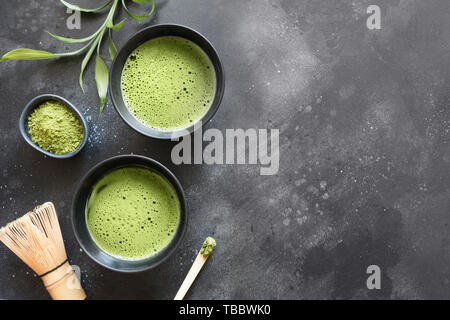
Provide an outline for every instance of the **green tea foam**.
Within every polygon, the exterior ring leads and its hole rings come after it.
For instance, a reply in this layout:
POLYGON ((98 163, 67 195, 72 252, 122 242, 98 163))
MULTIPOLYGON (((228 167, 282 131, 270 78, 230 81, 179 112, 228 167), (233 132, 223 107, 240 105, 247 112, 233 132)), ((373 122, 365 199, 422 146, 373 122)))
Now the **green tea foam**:
POLYGON ((121 83, 125 103, 132 114, 145 125, 162 130, 172 130, 188 127, 203 117, 209 109, 213 100, 215 92, 215 73, 211 62, 202 49, 192 42, 178 37, 161 37, 145 42, 134 50, 128 58, 124 66, 121 83))
POLYGON ((95 243, 103 250, 111 255, 127 259, 139 259, 152 255, 167 246, 173 237, 178 225, 179 217, 179 203, 176 193, 166 179, 154 172, 141 168, 128 167, 115 170, 99 180, 94 187, 87 204, 86 217, 88 229, 95 243))

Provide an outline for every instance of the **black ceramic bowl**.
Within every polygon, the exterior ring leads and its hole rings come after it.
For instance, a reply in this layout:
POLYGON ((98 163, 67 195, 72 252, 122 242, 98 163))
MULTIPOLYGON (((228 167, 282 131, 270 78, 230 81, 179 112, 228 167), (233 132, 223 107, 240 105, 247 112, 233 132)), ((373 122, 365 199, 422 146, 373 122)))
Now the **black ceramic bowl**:
POLYGON ((83 148, 86 143, 88 136, 88 127, 86 121, 83 116, 77 108, 65 99, 59 96, 51 94, 45 94, 36 97, 29 102, 25 107, 21 115, 19 125, 20 131, 23 137, 28 144, 37 150, 43 153, 48 156, 55 158, 61 159, 65 158, 69 158, 75 155, 83 148), (71 153, 63 154, 55 154, 43 149, 33 142, 29 134, 28 125, 28 118, 31 113, 38 107, 43 103, 50 100, 56 100, 61 102, 74 112, 76 114, 83 126, 83 132, 84 136, 82 141, 78 148, 71 153))
POLYGON ((178 246, 184 234, 187 223, 187 205, 183 188, 178 180, 165 166, 154 160, 143 156, 133 155, 120 155, 103 161, 92 168, 82 179, 75 194, 72 205, 72 223, 75 235, 80 245, 84 250, 88 256, 101 265, 111 270, 127 273, 140 272, 154 267, 158 265, 168 258, 178 246), (123 167, 139 167, 147 169, 157 173, 166 178, 173 188, 178 196, 180 211, 179 222, 173 238, 165 248, 151 256, 137 260, 131 260, 121 259, 105 252, 96 245, 89 232, 86 221, 86 206, 92 190, 97 181, 110 172, 123 167))
POLYGON ((209 122, 218 109, 223 97, 225 84, 224 73, 220 59, 215 49, 207 39, 194 30, 184 26, 172 24, 162 24, 149 27, 142 30, 129 39, 124 46, 118 53, 112 65, 110 75, 110 94, 114 105, 119 114, 127 124, 140 133, 150 137, 162 139, 170 139, 173 137, 178 137, 193 132, 196 125, 200 120, 203 125, 209 122), (149 40, 165 36, 174 36, 183 38, 191 41, 200 47, 208 56, 214 68, 216 79, 216 89, 214 98, 210 108, 204 116, 191 126, 182 130, 168 131, 162 131, 145 125, 136 119, 130 112, 126 106, 122 95, 121 84, 122 71, 125 63, 130 54, 140 45, 149 40))

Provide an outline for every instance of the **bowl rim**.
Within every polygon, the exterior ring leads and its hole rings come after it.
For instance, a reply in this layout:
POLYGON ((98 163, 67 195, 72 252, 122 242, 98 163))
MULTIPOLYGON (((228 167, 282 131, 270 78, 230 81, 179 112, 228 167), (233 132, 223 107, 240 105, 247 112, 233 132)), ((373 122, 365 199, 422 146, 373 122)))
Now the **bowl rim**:
MULTIPOLYGON (((213 53, 217 58, 217 67, 213 64, 216 76, 216 82, 221 81, 222 85, 216 88, 215 97, 218 97, 216 107, 210 106, 211 113, 206 117, 202 118, 202 127, 211 121, 221 105, 225 91, 225 71, 223 67, 222 61, 216 49, 208 39, 203 34, 192 28, 181 24, 169 23, 162 23, 146 27, 140 30, 134 34, 125 42, 117 53, 111 65, 109 76, 109 80, 110 86, 108 87, 109 95, 116 111, 127 125, 139 133, 148 137, 164 140, 170 140, 174 138, 178 138, 190 134, 199 128, 198 121, 195 122, 191 125, 182 129, 172 130, 157 130, 157 128, 152 128, 154 132, 164 133, 168 133, 168 136, 163 136, 144 131, 134 125, 134 122, 138 122, 131 113, 134 121, 127 120, 122 113, 117 103, 111 88, 111 84, 113 83, 113 73, 118 67, 121 73, 123 67, 119 68, 118 58, 121 52, 131 43, 135 41, 135 39, 153 29, 166 27, 183 29, 196 34, 209 46, 213 53), (217 69, 219 70, 221 75, 218 75, 217 69)), ((211 55, 205 52, 205 53, 211 61, 211 55)), ((150 40, 158 37, 159 36, 147 39, 150 40)), ((193 42, 197 45, 193 40, 186 39, 193 42)))
POLYGON ((64 98, 60 96, 53 94, 42 94, 35 97, 27 103, 22 112, 19 121, 19 129, 23 138, 30 146, 44 154, 50 157, 58 159, 64 159, 72 157, 79 153, 85 145, 88 139, 89 131, 87 123, 83 115, 71 102, 64 98), (52 100, 56 100, 61 102, 75 113, 78 118, 82 124, 83 128, 83 139, 79 146, 73 151, 69 153, 65 154, 55 154, 48 151, 40 147, 33 142, 28 132, 27 125, 26 123, 28 115, 42 103, 46 101, 50 101, 52 100))
MULTIPOLYGON (((140 273, 155 268, 167 260, 181 244, 186 232, 188 221, 188 206, 185 191, 177 177, 165 166, 159 162, 151 158, 145 156, 133 154, 125 154, 111 157, 101 161, 89 169, 87 173, 82 177, 78 183, 72 200, 71 211, 71 222, 73 231, 78 243, 85 253, 95 262, 101 266, 112 271, 127 274, 140 273), (126 269, 116 268, 102 262, 93 254, 87 249, 82 241, 75 224, 76 214, 75 209, 77 199, 84 183, 91 175, 107 163, 118 159, 139 159, 150 163, 149 167, 152 168, 159 169, 158 173, 164 176, 172 184, 174 183, 180 194, 178 197, 184 208, 184 218, 178 227, 180 234, 178 238, 172 247, 162 258, 155 262, 150 262, 146 265, 142 266, 137 269, 126 269)), ((92 241, 97 248, 103 252, 116 259, 118 259, 111 255, 99 247, 92 238, 92 241)), ((107 172, 115 170, 116 169, 112 169, 107 172)))

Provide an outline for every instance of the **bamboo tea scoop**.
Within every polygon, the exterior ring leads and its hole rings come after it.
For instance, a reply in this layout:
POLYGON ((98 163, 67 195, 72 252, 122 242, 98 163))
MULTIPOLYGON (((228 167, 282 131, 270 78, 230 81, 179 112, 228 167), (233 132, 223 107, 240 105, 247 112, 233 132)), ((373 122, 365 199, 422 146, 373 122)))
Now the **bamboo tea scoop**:
POLYGON ((182 300, 186 294, 196 278, 212 251, 216 244, 215 240, 211 237, 207 237, 203 244, 201 249, 189 271, 174 299, 175 300, 182 300))
POLYGON ((42 280, 51 297, 56 300, 84 300, 86 296, 74 271, 68 261, 60 228, 54 205, 49 201, 0 229, 0 240, 37 274, 42 280))

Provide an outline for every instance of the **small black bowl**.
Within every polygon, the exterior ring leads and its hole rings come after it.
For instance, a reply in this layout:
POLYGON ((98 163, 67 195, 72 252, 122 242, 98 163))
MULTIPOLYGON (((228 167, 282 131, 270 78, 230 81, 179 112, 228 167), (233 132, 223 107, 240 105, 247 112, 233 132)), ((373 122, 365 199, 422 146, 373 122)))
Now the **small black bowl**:
POLYGON ((143 156, 135 155, 122 155, 110 158, 101 162, 92 168, 82 179, 75 194, 72 205, 72 224, 75 235, 80 245, 91 259, 110 270, 127 273, 139 272, 153 268, 161 263, 169 257, 178 246, 186 230, 188 209, 184 192, 180 183, 171 171, 157 161, 143 156), (173 238, 165 248, 151 256, 142 259, 134 260, 121 259, 107 253, 98 247, 92 238, 87 227, 86 218, 86 206, 94 185, 104 176, 110 172, 123 167, 139 167, 147 169, 157 173, 166 178, 176 192, 179 201, 180 213, 178 226, 173 238))
POLYGON ((110 94, 114 105, 118 113, 127 124, 135 130, 144 135, 155 138, 164 139, 169 139, 182 136, 193 131, 197 128, 197 123, 201 121, 203 125, 209 122, 218 109, 224 95, 225 79, 222 64, 216 51, 212 45, 206 38, 196 31, 185 26, 173 24, 160 24, 143 29, 130 38, 116 56, 111 67, 110 78, 110 94), (195 123, 185 129, 172 131, 166 130, 162 131, 145 125, 134 117, 126 106, 122 95, 121 82, 123 68, 130 54, 140 45, 152 39, 165 36, 173 36, 183 38, 192 42, 201 48, 209 58, 213 66, 216 77, 216 89, 214 98, 210 108, 206 114, 195 123))
POLYGON ((31 146, 37 150, 50 157, 61 159, 73 157, 75 155, 83 148, 87 141, 88 135, 88 127, 86 121, 80 111, 72 104, 67 100, 59 96, 51 94, 43 94, 32 99, 25 107, 21 115, 19 123, 19 128, 22 135, 26 142, 31 146), (43 103, 50 100, 55 100, 61 102, 74 112, 82 124, 83 126, 83 133, 84 137, 80 145, 73 152, 65 154, 55 154, 48 151, 40 147, 33 142, 29 134, 28 122, 28 118, 33 111, 43 103))

